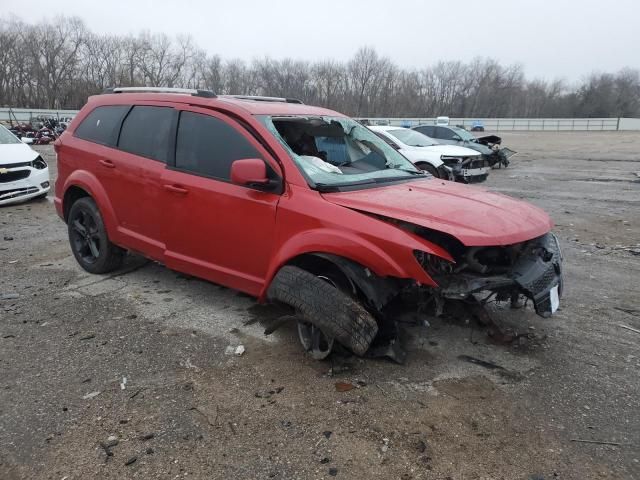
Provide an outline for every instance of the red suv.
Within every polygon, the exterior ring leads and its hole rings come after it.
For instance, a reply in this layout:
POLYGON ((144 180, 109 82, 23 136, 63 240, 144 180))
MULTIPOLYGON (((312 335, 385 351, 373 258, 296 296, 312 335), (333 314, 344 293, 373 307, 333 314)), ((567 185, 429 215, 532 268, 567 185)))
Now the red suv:
POLYGON ((516 302, 524 296, 531 300, 537 313, 545 318, 557 310, 562 290, 562 255, 548 215, 527 203, 481 189, 437 179, 422 171, 360 123, 331 110, 305 105, 298 100, 267 97, 219 96, 207 91, 178 89, 121 88, 91 98, 55 145, 58 156, 58 176, 55 189, 55 208, 67 224, 72 252, 80 265, 91 273, 104 273, 118 268, 127 249, 163 263, 167 267, 248 293, 260 300, 287 304, 295 309, 301 343, 316 359, 325 357, 336 341, 360 356, 394 330, 393 305, 410 305, 440 315, 451 305, 481 305, 489 299, 516 302))

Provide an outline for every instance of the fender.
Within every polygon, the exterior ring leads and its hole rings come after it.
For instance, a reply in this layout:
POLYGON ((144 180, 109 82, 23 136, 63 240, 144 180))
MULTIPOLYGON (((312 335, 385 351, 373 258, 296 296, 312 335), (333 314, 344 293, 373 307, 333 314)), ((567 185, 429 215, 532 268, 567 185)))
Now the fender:
MULTIPOLYGON (((109 237, 116 244, 119 240, 119 235, 117 227, 118 223, 114 210, 107 194, 99 180, 91 173, 85 170, 74 170, 67 178, 63 187, 62 203, 64 201, 64 197, 69 188, 74 186, 79 187, 86 191, 94 199, 97 204, 109 237)), ((65 205, 62 205, 62 211, 64 212, 65 205)))
POLYGON ((396 235, 400 232, 404 236, 402 244, 389 244, 396 248, 384 249, 367 239, 352 232, 339 231, 329 228, 321 228, 304 231, 286 240, 280 247, 271 261, 259 299, 264 300, 268 288, 279 269, 298 256, 311 253, 332 255, 344 258, 361 265, 380 277, 393 277, 407 279, 413 279, 422 284, 436 286, 435 282, 421 267, 413 254, 413 250, 420 250, 440 256, 448 260, 453 261, 450 255, 441 248, 411 233, 394 226, 388 225, 396 235), (393 249, 393 257, 386 252, 393 249))

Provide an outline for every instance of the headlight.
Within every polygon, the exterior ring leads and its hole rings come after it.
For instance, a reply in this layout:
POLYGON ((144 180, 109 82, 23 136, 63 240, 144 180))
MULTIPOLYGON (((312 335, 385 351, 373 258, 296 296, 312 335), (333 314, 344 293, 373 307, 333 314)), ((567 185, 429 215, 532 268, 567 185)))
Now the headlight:
POLYGON ((31 162, 31 167, 32 167, 39 170, 47 168, 47 164, 41 156, 38 156, 35 160, 31 162))
POLYGON ((415 250, 414 255, 416 259, 427 273, 432 276, 452 273, 454 264, 442 258, 419 250, 415 250))
POLYGON ((462 158, 453 156, 442 155, 440 158, 444 163, 449 164, 457 164, 462 162, 462 158))

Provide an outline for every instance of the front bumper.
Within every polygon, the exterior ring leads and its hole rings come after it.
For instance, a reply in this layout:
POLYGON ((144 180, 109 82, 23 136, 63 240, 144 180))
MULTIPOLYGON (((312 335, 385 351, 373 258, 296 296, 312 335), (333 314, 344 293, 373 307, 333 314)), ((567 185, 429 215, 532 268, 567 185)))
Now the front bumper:
POLYGON ((449 172, 448 175, 450 180, 464 183, 480 183, 485 181, 488 177, 490 169, 489 167, 465 168, 459 164, 454 166, 442 166, 449 172))
POLYGON ((40 169, 24 166, 13 168, 9 165, 5 165, 0 168, 0 205, 4 205, 8 204, 21 202, 47 193, 50 189, 50 178, 48 168, 40 169))
POLYGON ((554 234, 550 233, 531 241, 527 254, 523 254, 515 263, 508 272, 495 275, 485 275, 477 273, 455 273, 433 277, 438 284, 437 292, 443 297, 448 299, 463 300, 474 294, 482 292, 493 292, 504 298, 511 298, 515 295, 523 295, 533 301, 534 307, 537 314, 545 318, 551 316, 557 309, 563 292, 562 253, 557 239, 554 234))

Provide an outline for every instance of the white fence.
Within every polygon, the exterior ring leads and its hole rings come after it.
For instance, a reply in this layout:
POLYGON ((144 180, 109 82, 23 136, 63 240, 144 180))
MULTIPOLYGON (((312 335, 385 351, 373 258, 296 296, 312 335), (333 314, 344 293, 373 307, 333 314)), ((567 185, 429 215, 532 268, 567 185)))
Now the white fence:
MULTIPOLYGON (((480 122, 486 131, 607 131, 630 130, 640 130, 640 119, 632 118, 450 118, 450 125, 462 126, 469 130, 475 123, 480 122)), ((387 125, 412 127, 419 125, 434 125, 436 118, 363 118, 359 120, 366 120, 373 125, 387 125)))
MULTIPOLYGON (((640 130, 640 119, 636 118, 450 118, 450 125, 461 125, 470 130, 474 123, 481 121, 486 131, 606 131, 629 130, 640 130)), ((28 122, 34 118, 44 116, 52 116, 56 118, 67 118, 75 116, 78 110, 21 109, 0 108, 0 122, 28 122)), ((360 118, 374 125, 379 124, 401 126, 412 126, 435 123, 435 118, 369 118, 360 118)))

